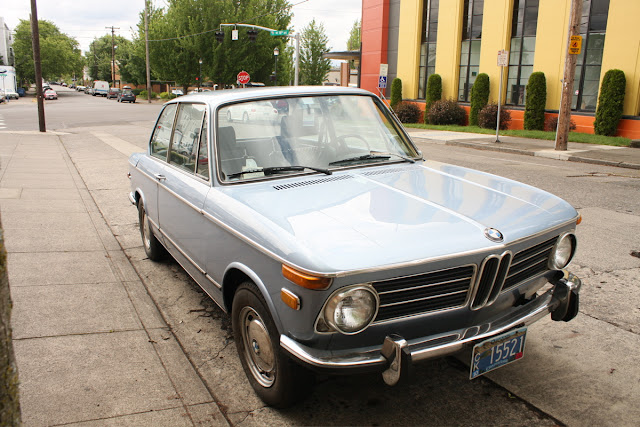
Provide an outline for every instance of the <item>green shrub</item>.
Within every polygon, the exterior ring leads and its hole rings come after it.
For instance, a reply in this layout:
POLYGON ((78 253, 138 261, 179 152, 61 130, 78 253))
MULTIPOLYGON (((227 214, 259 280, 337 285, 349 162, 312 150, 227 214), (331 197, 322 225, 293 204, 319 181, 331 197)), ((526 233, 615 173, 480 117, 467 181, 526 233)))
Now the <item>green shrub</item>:
POLYGON ((143 90, 141 89, 132 89, 133 94, 137 96, 141 95, 140 94, 143 90))
MULTIPOLYGON (((432 104, 436 101, 441 100, 442 96, 442 80, 440 74, 433 74, 429 76, 427 83, 426 96, 426 106, 425 111, 429 111, 432 104)), ((428 115, 424 114, 425 122, 426 124, 428 115)))
POLYGON ((478 125, 478 113, 488 104, 490 88, 489 76, 485 73, 479 73, 472 87, 471 94, 471 103, 469 121, 469 125, 478 125))
POLYGON ((618 69, 612 69, 606 72, 602 82, 595 119, 594 126, 595 134, 610 136, 614 136, 617 130, 618 124, 622 116, 626 82, 625 76, 623 71, 618 69))
MULTIPOLYGON (((146 99, 147 97, 148 92, 145 90, 141 90, 139 94, 140 97, 146 99)), ((158 96, 158 94, 154 92, 151 93, 151 98, 157 98, 158 96)))
MULTIPOLYGON (((496 129, 498 108, 498 104, 492 103, 486 105, 478 114, 478 123, 480 127, 490 129, 496 129)), ((511 118, 509 111, 501 109, 500 114, 500 129, 503 130, 507 129, 510 122, 511 118)))
POLYGON ((392 82, 391 89, 391 97, 390 102, 391 108, 396 108, 394 107, 402 101, 402 81, 398 78, 394 78, 392 82))
POLYGON ((159 97, 162 99, 168 100, 176 98, 176 95, 172 93, 167 92, 163 92, 161 93, 160 93, 159 97))
POLYGON ((546 79, 543 72, 533 72, 529 78, 526 90, 526 95, 524 119, 524 129, 529 130, 543 130, 545 123, 545 117, 544 115, 546 103, 546 79))
MULTIPOLYGON (((558 120, 558 116, 553 116, 546 120, 544 130, 546 131, 550 131, 555 132, 557 129, 558 120)), ((572 130, 576 130, 577 126, 575 122, 572 120, 570 120, 569 128, 570 132, 572 130)))
POLYGON ((399 102, 394 109, 395 114, 402 123, 418 123, 420 117, 421 111, 419 107, 412 103, 408 102, 399 102))
POLYGON ((466 111, 460 106, 459 106, 455 100, 450 99, 448 100, 440 100, 433 103, 427 113, 429 123, 436 125, 464 125, 466 120, 466 111))

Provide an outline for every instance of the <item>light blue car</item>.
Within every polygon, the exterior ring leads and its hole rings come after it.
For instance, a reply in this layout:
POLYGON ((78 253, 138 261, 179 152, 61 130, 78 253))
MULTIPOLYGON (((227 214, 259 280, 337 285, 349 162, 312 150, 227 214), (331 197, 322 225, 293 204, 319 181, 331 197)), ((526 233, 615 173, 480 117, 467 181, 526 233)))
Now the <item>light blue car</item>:
POLYGON ((270 406, 285 407, 300 399, 314 378, 313 371, 336 373, 378 371, 391 386, 407 376, 411 364, 473 347, 470 375, 471 379, 522 357, 528 325, 548 315, 556 321, 570 321, 577 313, 581 281, 565 269, 576 251, 575 229, 581 218, 572 206, 552 194, 508 179, 424 158, 382 100, 365 90, 338 87, 283 87, 262 89, 228 90, 180 97, 165 104, 152 133, 147 152, 130 156, 131 202, 137 206, 144 249, 151 260, 160 261, 168 251, 221 308, 231 315, 237 349, 247 377, 257 394, 270 406), (230 110, 264 109, 266 102, 276 108, 277 116, 266 120, 233 120, 230 110))

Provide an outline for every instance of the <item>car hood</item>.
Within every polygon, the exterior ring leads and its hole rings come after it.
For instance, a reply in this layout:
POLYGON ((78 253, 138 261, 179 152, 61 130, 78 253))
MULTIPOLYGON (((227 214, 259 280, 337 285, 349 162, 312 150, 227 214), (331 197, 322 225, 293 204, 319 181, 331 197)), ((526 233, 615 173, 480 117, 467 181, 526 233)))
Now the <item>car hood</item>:
POLYGON ((236 185, 212 191, 210 202, 223 209, 222 220, 251 242, 295 265, 310 271, 333 273, 396 265, 417 260, 428 260, 462 252, 499 248, 514 241, 567 223, 577 217, 577 211, 565 201, 549 193, 515 181, 469 169, 432 161, 413 164, 401 164, 341 171, 329 176, 309 176, 236 185), (503 243, 492 242, 485 235, 486 228, 496 228, 504 237, 503 243))

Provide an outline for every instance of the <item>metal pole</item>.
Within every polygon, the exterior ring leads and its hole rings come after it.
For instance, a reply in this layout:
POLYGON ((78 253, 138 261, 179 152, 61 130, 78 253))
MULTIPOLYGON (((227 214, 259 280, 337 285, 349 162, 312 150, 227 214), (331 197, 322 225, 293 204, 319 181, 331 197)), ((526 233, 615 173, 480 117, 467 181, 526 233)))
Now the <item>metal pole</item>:
POLYGON ((44 107, 42 85, 41 61, 40 56, 39 29, 36 0, 31 0, 31 20, 32 42, 34 59, 36 94, 38 108, 39 126, 39 132, 46 132, 46 128, 44 107))
POLYGON ((148 0, 145 0, 145 11, 144 15, 145 33, 145 47, 146 69, 147 95, 148 103, 151 103, 151 86, 150 76, 149 53, 149 49, 148 26, 148 13, 149 15, 148 6, 148 0))
POLYGON ((496 141, 494 142, 500 142, 499 137, 500 118, 501 112, 502 91, 503 85, 503 81, 504 67, 500 66, 500 79, 499 90, 498 107, 497 114, 496 135, 496 141))
POLYGON ((198 92, 200 92, 201 82, 201 75, 202 75, 201 71, 202 59, 199 59, 199 69, 198 86, 198 92))
POLYGON ((294 82, 294 86, 298 86, 299 82, 299 67, 300 45, 300 37, 299 33, 296 33, 294 37, 295 39, 295 67, 294 82))

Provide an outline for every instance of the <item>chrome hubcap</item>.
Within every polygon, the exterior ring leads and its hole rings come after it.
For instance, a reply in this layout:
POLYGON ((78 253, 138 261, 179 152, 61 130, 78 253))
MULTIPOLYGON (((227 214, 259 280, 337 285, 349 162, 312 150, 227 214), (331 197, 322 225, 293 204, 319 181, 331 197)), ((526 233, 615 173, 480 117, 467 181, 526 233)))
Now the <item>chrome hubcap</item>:
POLYGON ((264 387, 269 387, 275 382, 275 356, 273 346, 267 329, 263 321, 256 311, 249 307, 244 307, 241 312, 242 332, 242 336, 245 352, 245 357, 254 378, 264 387))

